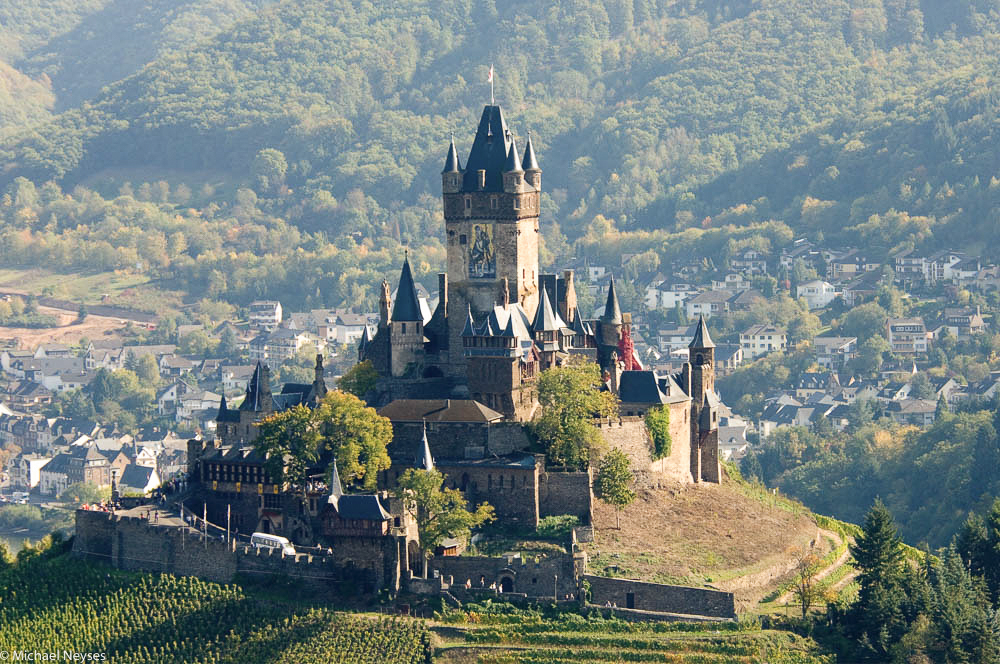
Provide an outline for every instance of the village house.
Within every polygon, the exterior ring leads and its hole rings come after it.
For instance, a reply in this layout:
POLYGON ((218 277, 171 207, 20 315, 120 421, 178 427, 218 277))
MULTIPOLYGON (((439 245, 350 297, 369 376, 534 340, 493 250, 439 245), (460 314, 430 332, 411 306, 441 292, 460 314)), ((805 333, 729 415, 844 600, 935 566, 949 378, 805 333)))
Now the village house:
POLYGON ((249 321, 252 328, 260 330, 269 331, 273 330, 281 324, 283 317, 281 302, 275 301, 255 301, 250 303, 249 308, 249 321))
POLYGON ((700 316, 707 318, 714 314, 729 311, 729 300, 733 297, 733 292, 722 290, 711 290, 699 293, 685 302, 686 314, 690 319, 696 319, 700 316))
POLYGON ((798 285, 796 289, 796 297, 805 299, 809 310, 824 308, 840 295, 836 290, 834 286, 828 282, 820 280, 814 280, 798 285))
POLYGON ((813 338, 812 343, 815 350, 817 364, 825 368, 838 371, 844 368, 846 364, 857 356, 857 337, 829 337, 821 336, 813 338))
POLYGON ((784 328, 763 324, 753 326, 740 334, 740 345, 743 349, 744 355, 754 359, 775 350, 785 350, 787 346, 787 334, 784 328))
POLYGON ((926 353, 928 349, 928 334, 922 317, 912 317, 910 318, 888 318, 886 324, 887 334, 886 338, 893 353, 902 354, 919 354, 926 353))

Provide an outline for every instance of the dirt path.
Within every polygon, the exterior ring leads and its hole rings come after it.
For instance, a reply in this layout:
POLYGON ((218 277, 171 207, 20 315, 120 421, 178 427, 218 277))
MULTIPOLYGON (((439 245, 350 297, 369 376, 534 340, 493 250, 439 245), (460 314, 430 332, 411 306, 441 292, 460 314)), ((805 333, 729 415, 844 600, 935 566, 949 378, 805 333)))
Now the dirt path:
POLYGON ((83 322, 79 322, 77 313, 68 313, 64 310, 39 305, 38 309, 40 313, 52 316, 58 321, 58 327, 40 328, 8 327, 0 326, 0 339, 13 339, 21 349, 32 349, 43 343, 60 343, 73 346, 82 338, 93 340, 108 336, 126 326, 122 319, 88 314, 83 322))
MULTIPOLYGON (((845 548, 841 555, 832 563, 820 571, 814 578, 814 582, 820 582, 846 563, 850 556, 850 548, 845 548)), ((844 543, 839 534, 832 531, 825 530, 821 530, 821 534, 832 537, 836 543, 836 548, 838 548, 844 543)), ((777 598, 776 603, 781 604, 788 603, 792 598, 794 594, 795 590, 789 590, 777 598)))

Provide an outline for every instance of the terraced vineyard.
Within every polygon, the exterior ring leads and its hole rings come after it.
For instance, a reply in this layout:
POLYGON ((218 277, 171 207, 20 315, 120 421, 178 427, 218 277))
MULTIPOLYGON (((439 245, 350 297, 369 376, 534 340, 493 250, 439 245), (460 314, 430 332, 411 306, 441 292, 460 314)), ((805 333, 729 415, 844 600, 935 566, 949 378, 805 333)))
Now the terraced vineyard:
POLYGON ((686 664, 731 663, 806 664, 832 664, 834 657, 822 654, 815 642, 784 631, 764 630, 755 624, 715 623, 692 624, 680 623, 632 623, 615 619, 594 619, 571 614, 548 616, 528 611, 497 612, 453 611, 441 616, 441 624, 434 629, 438 641, 434 661, 446 664, 472 663, 483 664, 581 664, 646 662, 686 664))
POLYGON ((333 612, 329 608, 278 602, 246 592, 239 585, 221 585, 192 578, 120 572, 62 556, 41 556, 0 572, 0 651, 106 653, 108 661, 132 663, 211 663, 274 662, 302 664, 333 662, 364 664, 415 664, 428 661, 429 637, 422 621, 333 612))

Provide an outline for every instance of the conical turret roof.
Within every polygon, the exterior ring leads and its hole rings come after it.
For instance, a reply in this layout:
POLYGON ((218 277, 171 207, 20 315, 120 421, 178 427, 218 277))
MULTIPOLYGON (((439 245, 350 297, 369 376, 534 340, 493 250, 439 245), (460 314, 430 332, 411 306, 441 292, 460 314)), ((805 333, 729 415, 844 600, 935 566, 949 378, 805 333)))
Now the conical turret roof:
POLYGON ((416 461, 416 466, 420 469, 428 471, 434 470, 434 462, 430 450, 426 432, 426 423, 424 423, 424 428, 423 433, 421 450, 416 461))
POLYGON ((462 333, 462 337, 469 337, 476 336, 476 330, 474 321, 471 312, 471 305, 469 305, 467 312, 467 318, 462 333))
POLYGON ((534 332, 545 331, 557 331, 567 326, 561 319, 557 312, 552 308, 551 303, 544 285, 543 285, 540 292, 539 302, 532 328, 534 332))
POLYGON ((343 490, 337 465, 336 458, 334 458, 331 463, 330 495, 330 496, 340 498, 343 494, 343 490))
POLYGON ((510 146, 504 168, 504 172, 522 172, 522 168, 519 155, 518 155, 515 141, 513 137, 511 137, 510 146))
POLYGON ((527 142, 521 166, 525 171, 534 170, 541 170, 538 163, 533 146, 530 132, 527 138, 527 142))
POLYGON ((219 419, 225 415, 228 412, 227 401, 224 393, 221 397, 220 403, 217 416, 217 419, 219 419))
POLYGON ((453 136, 452 136, 445 163, 442 173, 452 173, 461 171, 460 161, 457 152, 453 136))
POLYGON ((714 348, 715 345, 710 336, 704 316, 701 315, 694 335, 689 347, 692 348, 714 348))
POLYGON ((602 321, 613 323, 622 323, 622 316, 620 307, 615 288, 614 279, 612 275, 609 282, 609 287, 604 314, 602 317, 602 321))
POLYGON ((392 321, 423 321, 420 309, 420 305, 407 256, 404 260, 400 278, 397 295, 392 314, 392 321))

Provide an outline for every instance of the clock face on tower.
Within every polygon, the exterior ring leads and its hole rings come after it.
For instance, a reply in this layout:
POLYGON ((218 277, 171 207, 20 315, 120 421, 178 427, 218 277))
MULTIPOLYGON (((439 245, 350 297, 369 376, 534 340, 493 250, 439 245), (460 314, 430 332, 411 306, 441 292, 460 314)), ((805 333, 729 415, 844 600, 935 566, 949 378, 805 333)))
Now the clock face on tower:
POLYGON ((469 265, 469 278, 496 278, 496 259, 493 240, 493 224, 475 224, 472 229, 473 240, 470 246, 469 265))

